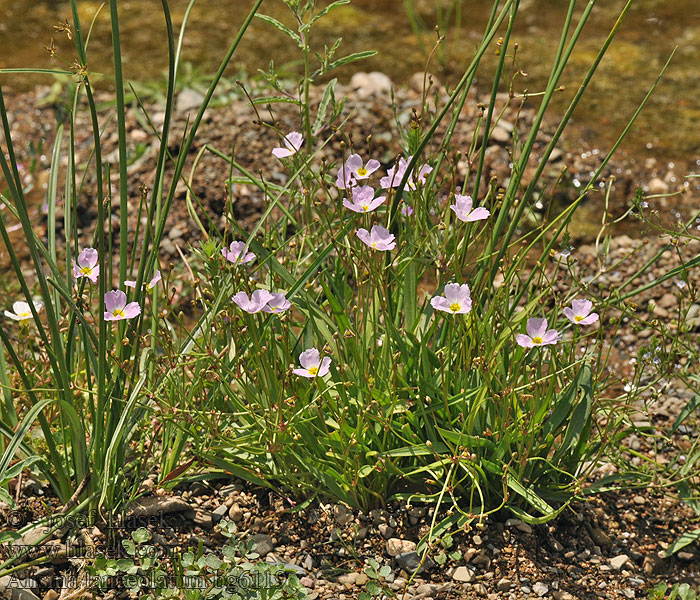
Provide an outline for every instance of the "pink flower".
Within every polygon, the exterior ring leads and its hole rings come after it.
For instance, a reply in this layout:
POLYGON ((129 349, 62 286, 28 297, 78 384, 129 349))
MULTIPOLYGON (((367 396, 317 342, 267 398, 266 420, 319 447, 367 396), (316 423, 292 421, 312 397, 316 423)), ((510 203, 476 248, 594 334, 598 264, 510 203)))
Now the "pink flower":
POLYGON ((111 321, 135 318, 141 313, 141 308, 137 302, 132 302, 127 304, 127 296, 122 290, 115 290, 106 293, 104 297, 105 306, 106 310, 104 314, 104 320, 111 321))
POLYGON ((559 339, 559 333, 553 329, 547 329, 548 324, 546 319, 536 318, 530 318, 527 323, 526 330, 528 335, 520 334, 516 335, 516 340, 519 345, 525 348, 555 344, 559 339))
POLYGON ((563 314, 573 323, 579 325, 589 325, 597 321, 600 316, 596 313, 591 313, 593 306, 591 301, 587 300, 575 300, 572 301, 572 307, 567 307, 563 309, 563 314))
POLYGON ((291 156, 299 150, 303 142, 303 137, 301 133, 296 132, 292 132, 283 138, 283 141, 286 147, 277 147, 272 150, 273 155, 279 159, 291 156))
MULTIPOLYGON (((148 292, 155 287, 158 282, 162 279, 160 270, 156 270, 154 275, 152 279, 148 283, 144 283, 143 286, 148 292)), ((131 288, 136 288, 136 281, 130 280, 125 280, 124 285, 131 288)))
POLYGON ((401 209, 401 214, 405 216, 412 216, 414 212, 413 208, 409 205, 408 204, 404 204, 401 209))
POLYGON ((322 377, 328 374, 331 361, 331 357, 324 357, 322 361, 319 352, 316 348, 310 348, 301 353, 299 360, 302 368, 293 369, 293 373, 300 376, 308 378, 322 377))
POLYGON ((471 309, 472 305, 472 301, 470 297, 470 290, 467 284, 460 285, 455 283, 445 285, 444 292, 444 296, 436 296, 431 299, 431 304, 434 309, 455 314, 467 314, 471 309))
POLYGON ((232 300, 242 309, 249 313, 253 314, 259 312, 267 305, 269 301, 273 299, 273 294, 266 290, 260 289, 254 291, 249 298, 245 292, 239 292, 232 297, 232 300))
POLYGON ((271 293, 272 298, 268 301, 267 305, 263 306, 262 311, 270 313, 278 313, 283 312, 287 310, 291 307, 291 302, 286 298, 284 294, 280 293, 271 293))
POLYGON ((449 206, 455 213, 458 219, 465 222, 470 222, 487 219, 490 215, 490 213, 487 209, 480 207, 472 209, 473 203, 472 197, 455 194, 456 204, 449 206))
MULTIPOLYGON (((381 187, 385 189, 393 188, 399 186, 402 179, 405 174, 412 157, 408 157, 408 159, 400 158, 398 164, 388 169, 387 176, 382 178, 380 182, 381 187)), ((418 184, 423 185, 427 176, 433 169, 428 165, 422 165, 419 169, 417 178, 416 180, 414 172, 411 172, 408 178, 404 189, 416 190, 418 184)))
POLYGON ((222 255, 230 262, 234 264, 245 264, 255 260, 256 256, 253 252, 248 252, 242 253, 245 247, 245 242, 237 241, 232 241, 228 249, 224 248, 221 251, 222 255))
POLYGON ((85 248, 79 255, 77 261, 74 261, 73 272, 75 278, 87 277, 91 282, 96 283, 99 274, 98 253, 96 249, 90 248, 85 248))
POLYGON ((382 226, 374 225, 371 229, 371 233, 361 227, 356 234, 358 238, 368 246, 376 250, 385 251, 392 250, 396 247, 395 236, 382 226))
POLYGON ((352 190, 353 201, 351 202, 346 198, 344 198, 342 203, 345 207, 354 212, 363 213, 372 211, 382 204, 386 199, 386 197, 382 196, 374 198, 374 191, 372 187, 368 186, 361 186, 357 187, 353 187, 352 190))
POLYGON ((365 166, 359 154, 352 154, 341 167, 338 172, 336 186, 343 189, 356 185, 357 181, 366 179, 380 167, 379 161, 371 158, 365 166))

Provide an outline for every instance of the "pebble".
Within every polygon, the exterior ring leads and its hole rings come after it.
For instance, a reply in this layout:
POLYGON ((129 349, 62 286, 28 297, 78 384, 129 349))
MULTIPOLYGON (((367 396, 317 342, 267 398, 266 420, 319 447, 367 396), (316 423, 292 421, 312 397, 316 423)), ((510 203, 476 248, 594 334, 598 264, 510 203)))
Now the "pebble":
POLYGON ((658 194, 663 194, 668 193, 669 189, 668 184, 661 179, 657 177, 650 180, 648 184, 649 193, 653 195, 658 194))
POLYGON ((481 596, 486 596, 488 592, 487 593, 487 589, 485 585, 481 583, 477 583, 472 586, 473 591, 477 594, 481 596))
POLYGON ((306 569, 307 571, 311 571, 316 565, 316 564, 313 558, 308 554, 306 554, 302 561, 302 567, 306 569))
POLYGON ((170 240, 176 240, 182 238, 184 234, 183 230, 179 227, 177 226, 173 226, 169 231, 168 236, 170 240))
POLYGON ((677 305, 677 299, 672 293, 666 293, 658 300, 657 305, 662 308, 667 309, 675 308, 677 305))
POLYGON ((468 548, 464 553, 463 555, 465 562, 471 562, 471 561, 475 555, 479 552, 477 549, 473 548, 468 548))
POLYGON ((243 518, 243 512, 238 504, 233 504, 230 508, 228 514, 230 519, 236 523, 240 522, 243 518))
POLYGON ((140 129, 135 129, 128 133, 133 142, 140 143, 144 142, 149 138, 148 134, 144 131, 140 129))
POLYGON ((472 559, 473 564, 487 568, 490 564, 490 560, 485 551, 481 549, 477 554, 476 553, 472 559))
POLYGON ((204 100, 204 96, 200 93, 189 88, 184 89, 178 94, 176 102, 176 111, 181 112, 186 112, 191 110, 200 108, 204 100))
POLYGON ((421 566, 421 558, 416 551, 409 551, 397 555, 395 557, 398 567, 405 570, 411 574, 417 570, 418 574, 431 566, 430 559, 427 559, 421 566))
POLYGON ((212 514, 212 521, 215 525, 219 522, 228 514, 229 510, 225 503, 215 509, 212 514))
POLYGON ((254 544, 253 548, 254 552, 258 553, 262 557, 266 556, 269 553, 274 549, 274 544, 271 536, 264 534, 256 534, 252 536, 252 540, 254 544))
POLYGON ((625 554, 621 554, 609 560, 609 564, 614 570, 618 571, 629 561, 629 557, 625 554))
POLYGON ((502 145, 508 144, 511 140, 511 133, 501 126, 499 125, 492 129, 491 136, 492 141, 502 145))
POLYGON ((687 561, 691 561, 695 558, 695 554, 691 552, 681 551, 677 553, 677 557, 681 560, 687 561))
POLYGON ((388 539, 392 537, 394 533, 394 529, 387 524, 385 523, 381 523, 378 527, 378 529, 381 535, 386 539, 388 539))
POLYGON ((610 538, 602 529, 596 527, 591 529, 590 535, 596 545, 603 547, 608 547, 612 545, 612 542, 610 538))
POLYGON ((533 585, 533 589, 534 593, 539 597, 542 597, 546 595, 549 591, 549 587, 545 584, 541 582, 537 582, 533 585))
POLYGON ((416 547, 416 543, 411 541, 397 538, 389 538, 386 543, 386 551, 389 556, 393 557, 397 557, 398 555, 415 551, 416 547))
POLYGON ((353 520, 353 515, 351 511, 346 506, 342 505, 336 505, 334 508, 334 519, 337 524, 341 526, 345 526, 353 520))
POLYGON ((506 522, 506 526, 514 527, 520 531, 527 534, 531 534, 533 530, 529 524, 525 523, 519 519, 510 518, 506 522))
POLYGON ((374 95, 387 95, 391 92, 392 84, 391 80, 386 74, 377 71, 368 73, 360 72, 354 74, 350 81, 350 87, 356 91, 359 99, 366 99, 374 95))
POLYGON ((508 591, 513 586, 513 582, 509 579, 505 577, 500 579, 497 583, 497 589, 502 592, 508 591))
POLYGON ((455 570, 452 576, 453 580, 461 582, 470 583, 475 579, 476 574, 475 570, 471 569, 466 566, 458 566, 455 570))
POLYGON ((342 574, 337 578, 338 583, 351 585, 355 585, 360 574, 361 573, 352 572, 350 573, 342 574))
POLYGON ((554 148, 551 153, 548 159, 549 164, 550 163, 555 163, 560 162, 563 158, 564 154, 563 151, 558 148, 554 148))
POLYGON ((413 90, 419 93, 423 93, 424 87, 431 93, 437 88, 438 90, 441 86, 440 81, 432 74, 421 71, 413 74, 410 79, 409 83, 413 90))

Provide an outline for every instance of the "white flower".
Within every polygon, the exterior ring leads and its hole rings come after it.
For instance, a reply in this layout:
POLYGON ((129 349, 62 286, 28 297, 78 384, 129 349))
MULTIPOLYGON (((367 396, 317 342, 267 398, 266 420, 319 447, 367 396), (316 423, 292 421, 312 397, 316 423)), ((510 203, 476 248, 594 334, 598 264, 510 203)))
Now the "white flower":
MULTIPOLYGON (((5 316, 11 319, 18 321, 28 320, 33 318, 30 305, 23 301, 18 301, 13 303, 12 312, 8 310, 4 311, 5 316)), ((43 302, 39 301, 34 301, 33 304, 37 313, 40 312, 43 307, 43 302)))

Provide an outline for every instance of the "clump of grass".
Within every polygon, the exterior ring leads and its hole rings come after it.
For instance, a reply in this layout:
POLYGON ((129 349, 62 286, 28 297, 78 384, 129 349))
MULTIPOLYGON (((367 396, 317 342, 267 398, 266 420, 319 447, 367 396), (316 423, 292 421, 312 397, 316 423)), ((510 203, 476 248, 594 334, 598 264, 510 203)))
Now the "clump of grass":
MULTIPOLYGON (((77 56, 70 71, 40 70, 48 75, 70 76, 74 82, 66 123, 59 124, 53 148, 48 190, 48 244, 44 244, 33 231, 25 191, 20 175, 3 95, 0 89, 0 114, 5 144, 0 162, 5 184, 2 200, 10 214, 0 213, 0 231, 24 301, 5 320, 19 320, 18 328, 4 325, 1 330, 0 381, 3 385, 2 430, 3 455, 0 464, 0 480, 5 482, 31 463, 51 485, 66 511, 90 509, 90 515, 115 509, 127 501, 146 461, 133 460, 133 435, 154 410, 144 398, 159 386, 154 361, 160 324, 159 298, 152 277, 159 263, 158 249, 178 180, 207 104, 262 0, 257 1, 240 28, 209 87, 203 104, 181 143, 182 154, 175 163, 172 183, 164 182, 175 88, 180 57, 166 0, 162 4, 166 40, 170 51, 168 88, 154 184, 150 197, 143 195, 138 213, 147 217, 148 228, 140 228, 130 237, 128 222, 125 113, 117 3, 109 2, 114 54, 116 120, 119 140, 119 198, 112 198, 108 167, 103 163, 100 120, 87 61, 87 37, 79 20, 76 0, 71 1, 73 24, 65 30, 75 42, 77 56), (94 146, 90 162, 80 171, 75 160, 75 123, 78 110, 88 110, 93 130, 94 146), (97 209, 97 220, 92 242, 79 246, 77 230, 77 200, 83 193, 93 199, 97 209), (57 241, 57 206, 62 195, 65 199, 64 222, 65 240, 57 241), (8 217, 20 222, 24 236, 21 244, 10 242, 8 217), (120 231, 115 235, 105 216, 110 215, 113 202, 119 206, 120 231), (24 439, 39 424, 31 445, 24 439), (27 256, 33 270, 30 276, 22 261, 27 256), (112 252, 112 239, 119 239, 118 252, 112 252), (24 462, 11 464, 18 455, 24 462), (68 168, 59 167, 64 157, 68 168)), ((12 500, 3 488, 3 500, 12 500)), ((3 567, 21 558, 13 557, 3 567)))

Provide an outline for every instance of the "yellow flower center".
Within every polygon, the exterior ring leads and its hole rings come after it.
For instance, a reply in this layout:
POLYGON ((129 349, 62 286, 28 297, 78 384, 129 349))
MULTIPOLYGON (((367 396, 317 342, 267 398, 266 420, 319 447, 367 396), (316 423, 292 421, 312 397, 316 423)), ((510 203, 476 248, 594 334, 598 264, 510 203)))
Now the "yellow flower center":
POLYGON ((20 312, 22 313, 18 313, 17 316, 23 318, 29 317, 32 314, 29 312, 20 312))
POLYGON ((461 306, 459 303, 455 302, 456 303, 452 303, 449 308, 452 312, 456 312, 460 311, 462 307, 461 306))
POLYGON ((123 318, 125 316, 123 311, 120 309, 118 309, 114 311, 112 313, 114 317, 119 317, 123 318))
POLYGON ((369 210, 369 205, 365 204, 364 204, 360 206, 362 207, 362 208, 365 212, 369 210))
POLYGON ((532 339, 533 343, 536 344, 542 344, 544 339, 538 336, 537 336, 533 338, 532 339))
POLYGON ((376 248, 377 244, 376 242, 372 242, 371 244, 372 248, 376 248))
POLYGON ((584 318, 584 317, 580 315, 575 315, 574 320, 575 318, 575 321, 579 322, 585 319, 584 318))
POLYGON ((318 374, 319 370, 319 368, 317 367, 310 367, 308 370, 309 373, 314 376, 318 374))
POLYGON ((80 270, 80 273, 88 276, 92 274, 92 268, 88 266, 84 267, 83 266, 80 270))
POLYGON ((366 169, 363 167, 362 167, 357 170, 357 172, 358 176, 363 177, 367 175, 368 173, 367 169, 366 169))

